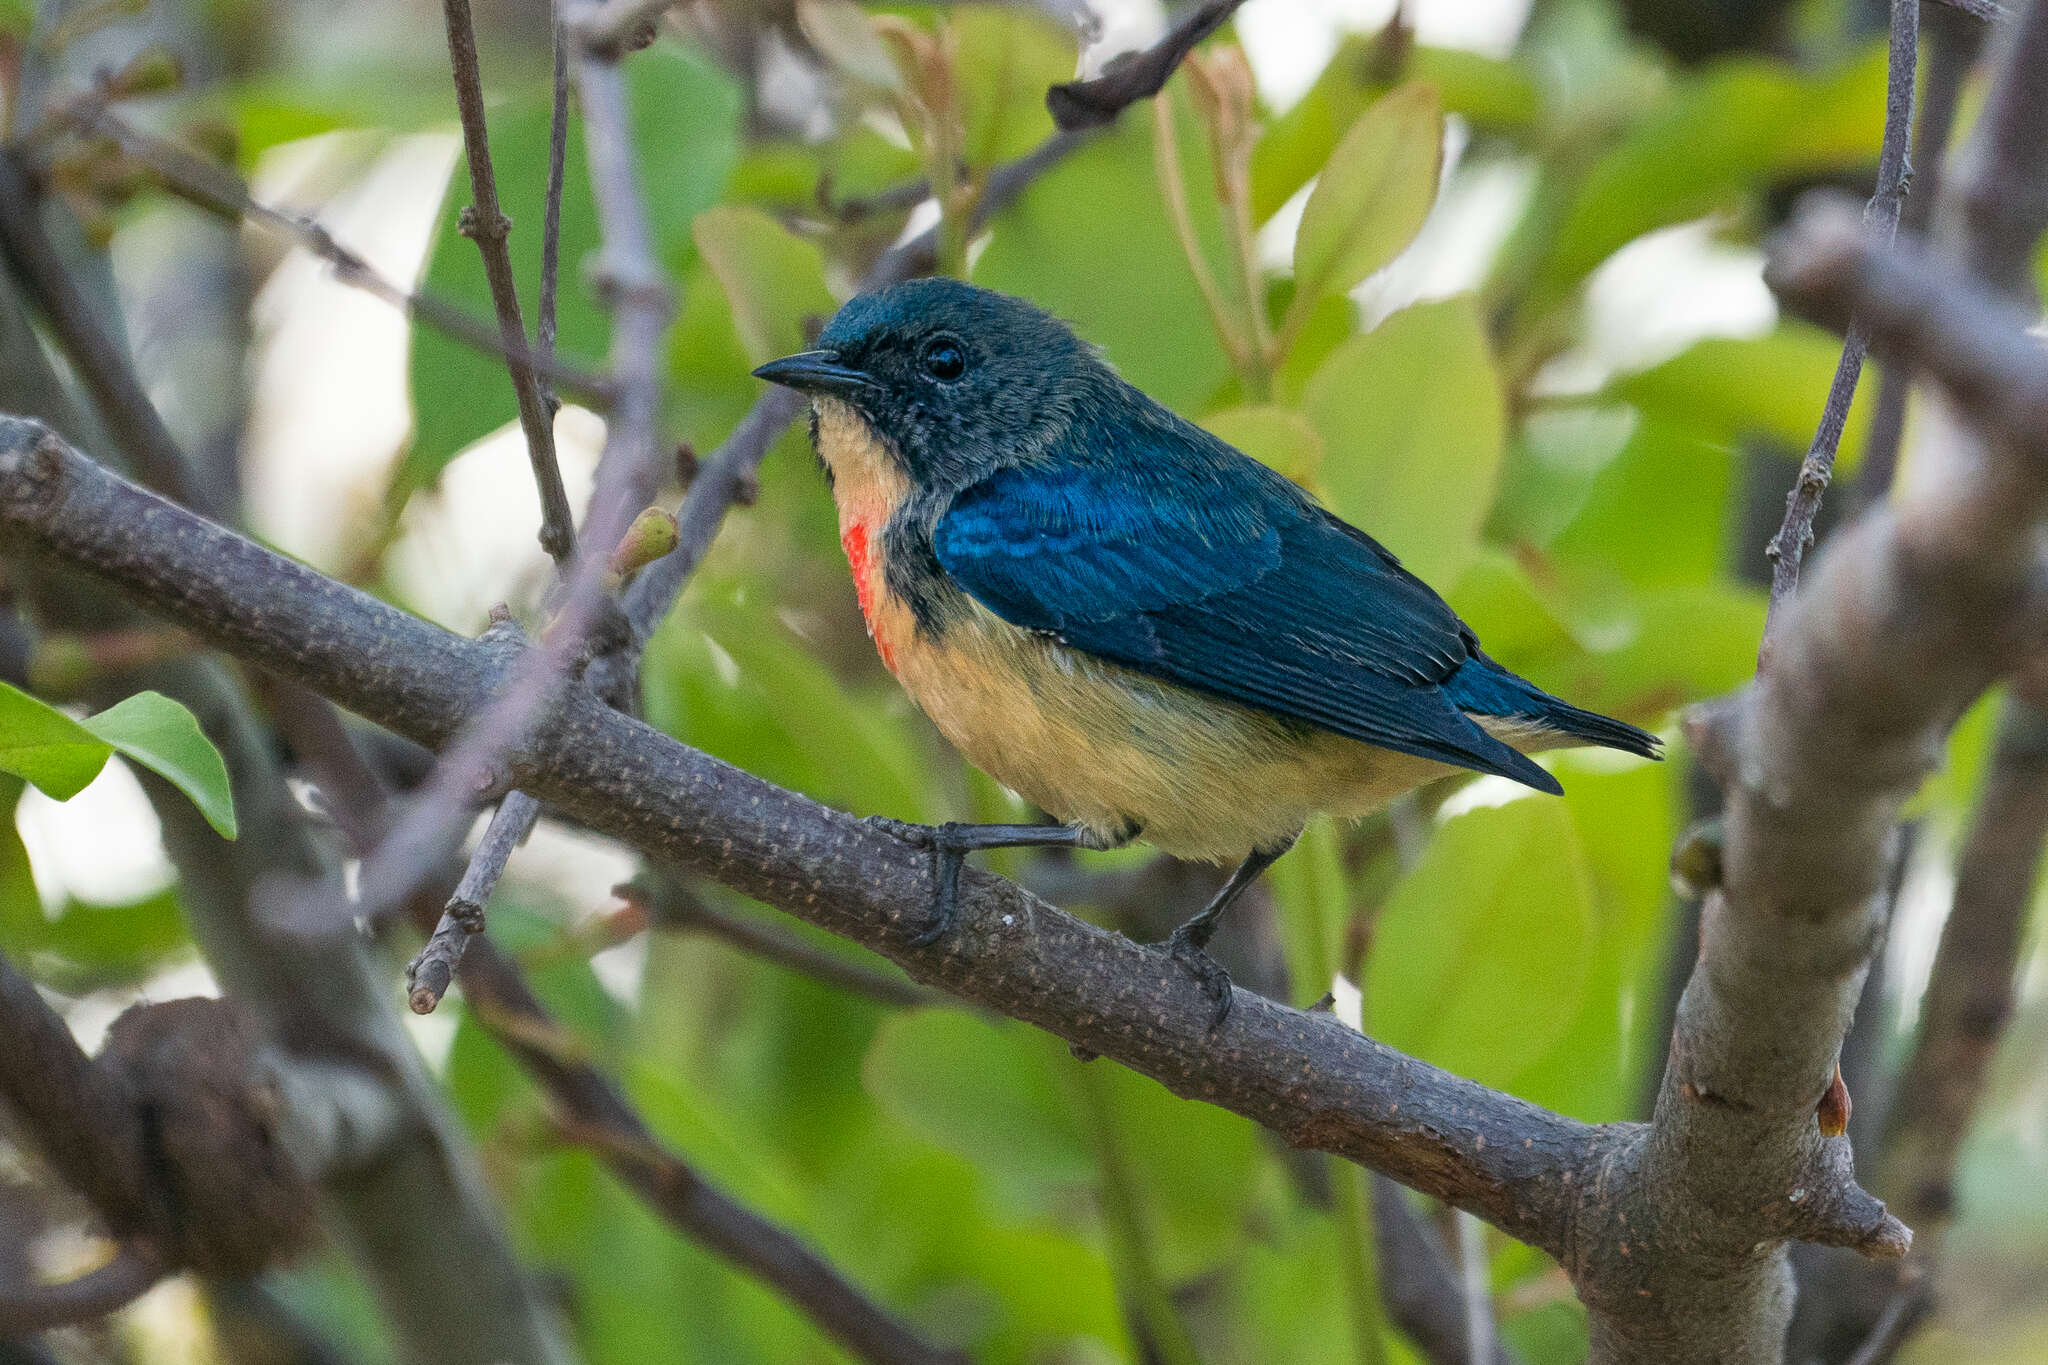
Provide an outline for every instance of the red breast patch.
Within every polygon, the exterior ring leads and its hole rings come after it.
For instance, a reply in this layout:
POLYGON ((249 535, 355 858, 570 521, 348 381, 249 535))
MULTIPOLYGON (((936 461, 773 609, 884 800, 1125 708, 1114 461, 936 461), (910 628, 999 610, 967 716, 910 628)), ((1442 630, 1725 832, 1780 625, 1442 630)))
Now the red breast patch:
POLYGON ((855 585, 859 607, 871 638, 875 641, 878 652, 885 666, 893 673, 895 669, 894 650, 878 633, 875 615, 875 586, 871 578, 872 560, 868 528, 865 523, 855 522, 844 529, 841 539, 855 585))

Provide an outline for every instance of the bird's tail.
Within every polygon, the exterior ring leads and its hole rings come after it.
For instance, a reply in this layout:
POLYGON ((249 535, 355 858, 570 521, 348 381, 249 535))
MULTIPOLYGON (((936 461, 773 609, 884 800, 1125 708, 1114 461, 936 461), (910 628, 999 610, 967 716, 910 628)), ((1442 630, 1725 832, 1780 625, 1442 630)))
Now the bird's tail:
POLYGON ((1658 737, 1623 721, 1570 705, 1481 655, 1469 661, 1442 685, 1447 696, 1470 715, 1535 722, 1590 744, 1612 748, 1653 759, 1661 757, 1658 737))

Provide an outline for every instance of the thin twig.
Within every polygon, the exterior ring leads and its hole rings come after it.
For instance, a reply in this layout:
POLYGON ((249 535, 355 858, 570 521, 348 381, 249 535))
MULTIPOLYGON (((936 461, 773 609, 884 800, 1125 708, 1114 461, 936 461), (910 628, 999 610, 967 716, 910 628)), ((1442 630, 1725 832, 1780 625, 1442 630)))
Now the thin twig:
POLYGON ((1155 173, 1172 225, 1209 314, 1212 326, 1231 359, 1234 369, 1242 375, 1249 367, 1250 350, 1232 322, 1228 305, 1212 272, 1193 223, 1170 100, 1153 101, 1155 173))
POLYGON ((927 990, 900 976, 886 975, 840 957, 770 925, 723 912, 707 904, 673 875, 663 874, 647 890, 630 884, 615 889, 615 895, 646 898, 655 928, 672 932, 700 932, 759 958, 835 987, 899 1009, 952 1003, 949 998, 927 990))
POLYGON ((1989 1082, 1990 1065, 2015 1007, 2017 973, 2043 847, 2048 843, 2048 717, 2022 700, 2008 700, 1966 843, 1958 863, 1952 903, 1922 1001, 1919 1031, 1904 1067, 1879 1147, 1878 1183, 1914 1225, 1921 1239, 1915 1259, 1929 1260, 1938 1253, 1955 1210, 1954 1182, 1959 1153, 1989 1082))
MULTIPOLYGON (((1913 159, 1913 191, 1904 204, 1899 231, 1910 236, 1925 233, 1942 187, 1950 140, 1963 86, 1981 48, 1986 26, 1961 11, 1938 10, 1923 14, 1922 48, 1924 73, 1919 97, 1913 159)), ((1892 364, 1880 370, 1877 397, 1851 496, 1854 510, 1882 499, 1891 485, 1904 432, 1907 404, 1914 383, 1911 370, 1892 364)))
POLYGON ((255 200, 238 176, 176 144, 136 128, 111 111, 78 105, 72 111, 73 126, 113 138, 126 153, 147 166, 169 191, 206 210, 233 221, 250 221, 296 242, 331 265, 336 280, 375 296, 425 325, 478 352, 524 363, 553 383, 602 409, 610 403, 611 381, 581 366, 541 355, 518 338, 509 344, 500 332, 449 301, 424 291, 409 291, 375 271, 363 256, 339 241, 320 222, 255 200))
MULTIPOLYGON (((561 213, 564 188, 569 103, 568 66, 568 39, 557 4, 551 4, 552 89, 549 147, 542 242, 541 273, 537 305, 536 350, 542 358, 552 359, 557 339, 561 213)), ((551 391, 544 391, 551 412, 559 405, 551 391)))
MULTIPOLYGON (((500 206, 488 142, 487 121, 469 0, 444 0, 443 5, 450 59, 473 201, 461 211, 460 231, 476 243, 481 256, 508 361, 520 422, 541 504, 540 544, 558 565, 566 564, 576 549, 573 517, 558 465, 550 406, 532 368, 523 357, 526 337, 507 240, 512 226, 500 206)), ((551 150, 550 182, 558 190, 559 180, 551 150)))
POLYGON ((1930 1304, 1927 1288, 1923 1281, 1915 1280, 1901 1285, 1889 1301, 1870 1333, 1844 1365, 1885 1365, 1894 1358, 1914 1328, 1923 1319, 1930 1304))
POLYGON ((1159 93, 1190 50, 1225 24, 1244 0, 1204 0, 1185 15, 1161 40, 1140 52, 1118 57, 1097 78, 1054 85, 1047 93, 1046 105, 1060 131, 1073 131, 1108 126, 1131 104, 1159 93))
MULTIPOLYGON (((432 1012, 444 996, 470 938, 485 928, 485 909, 514 848, 528 838, 540 815, 540 803, 514 790, 500 804, 426 945, 407 967, 409 1008, 420 1015, 432 1012)), ((557 7, 551 6, 553 63, 551 114, 535 348, 542 361, 552 359, 556 337, 561 215, 568 126, 568 39, 557 7)), ((560 407, 555 394, 543 385, 540 398, 550 416, 560 407)), ((557 556, 558 569, 564 566, 564 556, 557 556)))
POLYGON ((513 852, 530 834, 540 815, 540 803, 522 792, 512 791, 501 801, 428 941, 407 967, 408 1003, 415 1014, 431 1014, 446 994, 471 938, 485 928, 485 908, 513 852))
MULTIPOLYGON (((473 1016, 549 1095, 570 1135, 591 1148, 656 1211, 692 1239, 764 1283, 855 1355, 876 1365, 968 1365, 963 1354, 932 1345, 875 1302, 797 1236, 730 1197, 661 1143, 616 1085, 588 1062, 534 994, 516 962, 480 934, 461 959, 460 975, 473 1016)), ((320 715, 299 711, 288 718, 293 742, 304 749, 321 789, 346 794, 351 805, 343 833, 361 856, 374 851, 375 833, 398 815, 395 803, 346 736, 320 715)))
MULTIPOLYGON (((507 782, 504 767, 563 688, 588 643, 600 655, 618 649, 617 639, 591 639, 601 626, 609 637, 626 635, 624 622, 604 587, 612 554, 660 480, 656 437, 663 341, 673 304, 660 272, 636 179, 624 84, 615 64, 586 50, 571 55, 581 103, 589 171, 603 246, 598 282, 613 305, 612 369, 615 397, 582 536, 563 576, 559 611, 538 646, 527 651, 510 667, 506 684, 446 753, 374 857, 363 860, 358 905, 345 912, 375 919, 386 915, 453 851, 477 799, 507 782)), ((466 0, 443 0, 450 14, 467 10, 466 0)), ((338 905, 325 919, 340 924, 347 915, 338 905)), ((565 14, 565 23, 575 32, 575 16, 565 14)))
POLYGON ((28 176, 5 150, 0 150, 0 255, 11 265, 11 272, 62 345, 111 436, 146 483, 181 502, 216 516, 230 515, 229 491, 210 480, 186 458, 135 376, 122 341, 110 334, 73 278, 39 220, 41 198, 33 189, 28 176))
MULTIPOLYGON (((1766 550, 1774 565, 1762 656, 1768 658, 1770 626, 1784 600, 1797 588, 1804 555, 1814 541, 1813 526, 1827 488, 1868 347, 1868 337, 1860 323, 1851 322, 1813 441, 1800 467, 1781 528, 1766 550)), ((1920 0, 1891 0, 1889 59, 1885 122, 1875 188, 1865 210, 1865 223, 1874 240, 1888 247, 1895 238, 1908 182, 1918 44, 1920 0)))
POLYGON ((1432 1226, 1412 1206, 1404 1191, 1385 1176, 1372 1177, 1373 1218, 1383 1290, 1391 1320, 1431 1365, 1469 1365, 1482 1358, 1494 1365, 1520 1365, 1520 1357, 1503 1341, 1490 1311, 1481 1319, 1469 1313, 1459 1268, 1432 1226), (1476 1328, 1481 1334, 1476 1340, 1470 1335, 1476 1328))

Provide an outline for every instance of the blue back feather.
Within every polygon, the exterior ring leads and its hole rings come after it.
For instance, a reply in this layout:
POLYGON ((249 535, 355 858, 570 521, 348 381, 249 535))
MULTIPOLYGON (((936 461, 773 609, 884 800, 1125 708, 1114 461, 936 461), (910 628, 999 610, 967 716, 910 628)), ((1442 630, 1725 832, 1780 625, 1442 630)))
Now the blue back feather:
POLYGON ((1327 513, 1287 480, 1112 379, 1131 401, 1090 404, 1062 444, 1026 464, 1001 466, 957 492, 935 527, 931 546, 941 567, 958 586, 1010 623, 1150 675, 1386 748, 1508 777, 1554 793, 1559 784, 1526 756, 1485 732, 1466 713, 1541 721, 1593 742, 1650 755, 1656 740, 1632 726, 1568 706, 1495 665, 1449 606, 1371 538, 1327 513))

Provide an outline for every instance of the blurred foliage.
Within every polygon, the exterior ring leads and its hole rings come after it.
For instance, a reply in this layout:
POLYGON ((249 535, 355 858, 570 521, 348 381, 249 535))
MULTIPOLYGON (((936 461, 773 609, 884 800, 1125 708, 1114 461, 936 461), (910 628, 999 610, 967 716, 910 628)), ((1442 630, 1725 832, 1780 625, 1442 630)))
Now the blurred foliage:
MULTIPOLYGON (((1496 659, 1576 701, 1673 734, 1676 708, 1750 677, 1763 615, 1756 515, 1743 487, 1749 450, 1780 450, 1774 487, 1809 438, 1837 351, 1833 339, 1790 321, 1588 368, 1589 279, 1645 233, 1706 218, 1720 243, 1752 248, 1785 181, 1870 173, 1883 111, 1883 52, 1847 37, 1828 51, 1679 63, 1635 38, 1610 0, 1552 0, 1509 54, 1484 56, 1391 33, 1348 37, 1299 100, 1274 108, 1251 86, 1225 32, 1191 72, 1046 174, 960 253, 970 279, 1029 297, 1067 318, 1138 386, 1307 486, 1402 555, 1470 620, 1496 659), (1516 187, 1492 236, 1458 230, 1453 207, 1503 169, 1516 187), (1450 236, 1472 257, 1453 281, 1423 263, 1450 236)), ((994 1365, 1076 1365, 1140 1359, 1139 1338, 1175 1314, 1203 1360, 1312 1365, 1351 1358, 1358 1227, 1330 1173, 1246 1122, 969 1009, 888 1010, 699 937, 656 931, 627 989, 593 966, 575 905, 516 869, 492 908, 493 937, 528 958, 538 993, 675 1147, 733 1193, 791 1227, 924 1330, 994 1365)), ((793 89, 771 89, 719 25, 701 48, 678 25, 627 63, 640 185, 680 305, 668 352, 668 433, 709 451, 760 393, 749 366, 797 346, 911 220, 906 203, 867 199, 926 176, 950 215, 970 213, 991 171, 1051 133, 1042 92, 1075 70, 1072 35, 1027 6, 890 6, 886 22, 841 0, 805 0, 769 40, 793 89)), ((1256 984, 1307 1006, 1344 974, 1375 1037, 1583 1120, 1629 1118, 1653 1067, 1672 913, 1663 859, 1685 820, 1682 767, 1563 754, 1563 800, 1453 781, 1354 829, 1319 828, 1269 878, 1274 913, 1237 915, 1218 943, 1234 962, 1287 962, 1256 984)), ((840 808, 921 820, 1026 813, 963 767, 905 701, 864 642, 827 495, 800 428, 781 441, 644 661, 646 719, 706 751, 840 808)), ((581 1349, 592 1363, 841 1361, 800 1314, 666 1227, 563 1138, 516 1067, 456 1005, 444 1079, 529 1254, 559 1277, 581 1349)), ((244 167, 315 133, 446 131, 454 118, 433 7, 385 16, 385 46, 339 53, 252 36, 204 108, 234 129, 244 167)), ((44 903, 12 828, 0 833, 0 946, 61 992, 132 985, 189 954, 172 888, 129 904, 44 903)), ((515 411, 501 362, 415 329, 409 371, 415 429, 388 491, 393 514, 515 411)), ((550 105, 544 51, 487 51, 493 155, 531 326, 550 105)), ((1492 1271, 1507 1335, 1534 1365, 1582 1358, 1584 1317, 1544 1258, 1496 1238, 1492 1271)), ((608 343, 580 130, 572 129, 563 217, 561 352, 597 364, 608 343)), ((287 1295, 366 1362, 394 1356, 338 1256, 285 1276, 287 1295)), ((469 182, 454 167, 422 284, 487 318, 483 270, 457 225, 469 182)), ((1940 852, 1961 830, 1988 733, 1980 711, 1957 734, 1952 767, 1921 799, 1940 852)), ((2039 1161, 2003 1131, 1974 1146, 1965 1199, 1997 1206, 2039 1161)), ((1974 1236, 2016 1266, 2039 1261, 2038 1197, 1974 1236)), ((1152 855, 1136 849, 1075 864, 1143 876, 1152 855)), ((1812 5, 1807 27, 1853 31, 1847 2, 1812 5)), ((26 32, 26 5, 0 0, 0 36, 26 32)), ((1859 400, 1842 458, 1851 473, 1868 419, 1859 400)), ((761 21, 754 6, 715 5, 729 29, 761 21)), ((825 935, 781 923, 827 953, 862 955, 825 935)), ((1024 875, 1046 871, 1021 853, 989 860, 1024 875)), ((729 914, 770 914, 706 887, 729 914)))

